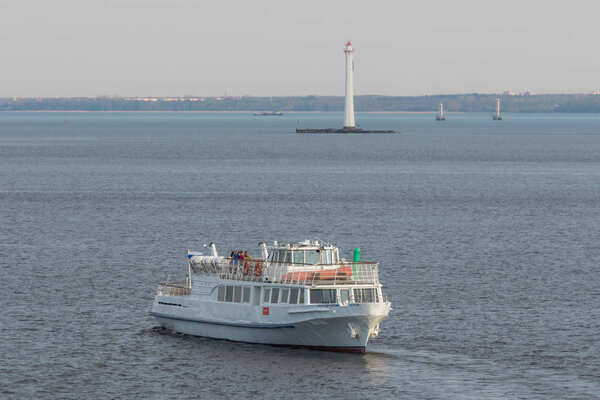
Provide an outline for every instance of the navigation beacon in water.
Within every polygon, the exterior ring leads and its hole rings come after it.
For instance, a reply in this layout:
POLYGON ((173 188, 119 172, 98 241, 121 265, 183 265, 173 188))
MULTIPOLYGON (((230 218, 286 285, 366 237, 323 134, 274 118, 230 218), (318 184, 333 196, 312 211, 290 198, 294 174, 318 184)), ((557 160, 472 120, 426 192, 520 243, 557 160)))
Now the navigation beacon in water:
POLYGON ((159 285, 151 313, 163 327, 180 333, 235 341, 349 352, 365 352, 369 339, 378 336, 380 322, 386 318, 392 306, 383 292, 378 279, 378 263, 360 261, 360 250, 355 248, 354 261, 348 261, 340 257, 338 247, 308 240, 294 244, 280 244, 275 241, 272 247, 260 242, 261 259, 223 257, 218 255, 215 245, 211 243, 212 255, 206 256, 188 251, 188 276, 185 282, 168 282, 159 285))
POLYGON ((446 118, 443 111, 443 103, 440 103, 439 106, 439 112, 437 116, 436 115, 436 120, 439 121, 445 121, 446 119, 446 118))
POLYGON ((498 97, 496 100, 496 112, 492 117, 493 120, 502 120, 502 117, 500 113, 500 100, 498 97))

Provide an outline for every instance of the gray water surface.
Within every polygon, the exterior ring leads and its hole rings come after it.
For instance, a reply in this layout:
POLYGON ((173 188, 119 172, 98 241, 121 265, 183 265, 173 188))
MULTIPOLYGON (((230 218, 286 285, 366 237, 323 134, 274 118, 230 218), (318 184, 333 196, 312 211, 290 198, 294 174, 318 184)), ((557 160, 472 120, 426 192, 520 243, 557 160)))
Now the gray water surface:
POLYGON ((295 135, 295 127, 336 127, 342 122, 342 114, 289 114, 282 117, 255 117, 248 114, 0 113, 0 307, 0 398, 236 398, 583 399, 600 398, 600 115, 509 115, 495 123, 488 114, 449 115, 446 122, 435 122, 432 115, 357 114, 363 128, 400 130, 399 135, 295 135), (295 241, 310 238, 336 242, 347 259, 360 246, 363 260, 380 262, 380 276, 394 308, 364 356, 241 344, 174 334, 159 329, 149 313, 156 286, 170 275, 174 279, 186 276, 186 249, 204 250, 203 245, 214 241, 222 253, 244 248, 258 254, 258 241, 295 241))

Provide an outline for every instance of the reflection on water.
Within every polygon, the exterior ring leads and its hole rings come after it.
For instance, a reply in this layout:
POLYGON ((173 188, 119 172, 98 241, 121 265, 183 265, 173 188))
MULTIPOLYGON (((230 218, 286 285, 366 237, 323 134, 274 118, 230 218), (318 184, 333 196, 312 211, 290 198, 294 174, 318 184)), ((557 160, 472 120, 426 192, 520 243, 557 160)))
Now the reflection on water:
POLYGON ((391 371, 392 371, 390 358, 385 353, 379 353, 370 349, 368 353, 365 354, 360 358, 364 364, 364 374, 373 385, 384 385, 390 378, 391 371))

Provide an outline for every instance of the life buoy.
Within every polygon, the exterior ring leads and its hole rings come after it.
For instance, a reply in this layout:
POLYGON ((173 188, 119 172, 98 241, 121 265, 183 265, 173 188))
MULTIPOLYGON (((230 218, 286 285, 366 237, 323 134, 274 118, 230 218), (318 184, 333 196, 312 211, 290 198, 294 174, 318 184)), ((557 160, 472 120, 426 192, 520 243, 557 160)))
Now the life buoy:
POLYGON ((259 262, 255 264, 255 268, 254 273, 255 271, 255 276, 259 276, 261 274, 262 270, 262 263, 259 262))
POLYGON ((248 275, 248 274, 250 270, 250 262, 248 261, 246 261, 244 265, 244 275, 248 275))

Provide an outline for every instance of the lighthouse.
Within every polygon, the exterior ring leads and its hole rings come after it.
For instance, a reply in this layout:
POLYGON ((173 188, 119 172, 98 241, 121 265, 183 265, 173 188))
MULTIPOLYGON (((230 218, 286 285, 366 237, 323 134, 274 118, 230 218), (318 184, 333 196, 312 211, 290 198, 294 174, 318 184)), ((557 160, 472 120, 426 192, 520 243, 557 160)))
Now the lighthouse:
POLYGON ((343 50, 346 57, 346 78, 345 97, 344 120, 344 130, 350 130, 355 129, 353 94, 353 79, 354 65, 353 54, 354 50, 350 41, 349 40, 343 50))
POLYGON ((353 54, 354 50, 350 41, 348 41, 343 49, 346 59, 346 77, 345 96, 344 119, 344 124, 342 128, 296 128, 296 133, 339 133, 350 134, 367 133, 369 134, 398 133, 394 130, 371 130, 356 128, 354 115, 353 88, 353 79, 354 65, 353 54))

